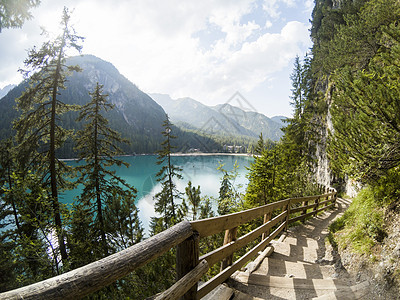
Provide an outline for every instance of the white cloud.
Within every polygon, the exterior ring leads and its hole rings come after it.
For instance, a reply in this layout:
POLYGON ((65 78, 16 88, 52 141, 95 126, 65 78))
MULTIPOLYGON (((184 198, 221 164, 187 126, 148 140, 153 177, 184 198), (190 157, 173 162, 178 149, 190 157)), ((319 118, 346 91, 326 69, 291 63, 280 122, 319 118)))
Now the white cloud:
POLYGON ((146 92, 157 92, 168 93, 175 97, 187 96, 210 103, 223 101, 236 91, 248 91, 272 78, 274 73, 287 68, 290 61, 296 54, 302 55, 310 44, 307 27, 308 16, 304 22, 295 21, 284 23, 275 19, 284 13, 283 7, 292 7, 296 4, 294 0, 243 0, 239 1, 223 0, 219 1, 141 0, 128 1, 100 0, 67 0, 59 1, 43 0, 39 8, 33 11, 35 19, 26 23, 23 30, 5 30, 0 35, 0 62, 2 66, 0 73, 0 86, 10 82, 12 70, 16 71, 26 57, 25 49, 41 44, 39 34, 39 24, 51 27, 54 22, 58 25, 63 6, 67 5, 73 12, 72 21, 78 34, 86 37, 83 52, 95 55, 114 64, 120 72, 146 92), (196 33, 210 31, 212 43, 205 47, 200 46, 204 41, 196 33), (261 7, 266 11, 258 14, 258 19, 252 18, 254 11, 257 7, 261 7), (264 29, 272 30, 277 32, 269 33, 264 29), (218 37, 211 29, 219 33, 218 37), (280 24, 281 30, 276 29, 280 24))

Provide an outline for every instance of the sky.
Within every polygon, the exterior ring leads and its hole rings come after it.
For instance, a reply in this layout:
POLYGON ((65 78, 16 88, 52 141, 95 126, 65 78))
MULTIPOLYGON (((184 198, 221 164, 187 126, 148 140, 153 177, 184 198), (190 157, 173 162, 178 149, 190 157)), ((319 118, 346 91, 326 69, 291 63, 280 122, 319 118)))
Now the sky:
MULTIPOLYGON (((9 84, 18 84, 23 78, 18 72, 27 56, 27 51, 35 46, 39 47, 46 39, 41 33, 41 26, 50 32, 58 32, 64 5, 72 12, 71 22, 78 35, 85 37, 81 54, 92 54, 113 64, 120 72, 143 91, 149 93, 169 94, 173 99, 189 97, 208 105, 215 105, 229 102, 264 114, 270 117, 279 115, 288 116, 292 115, 292 108, 290 104, 291 86, 290 76, 296 54, 302 59, 312 46, 309 34, 311 14, 314 4, 312 0, 58 0, 42 0, 40 6, 31 10, 33 18, 25 23, 21 29, 3 29, 0 35, 0 89, 9 84)), ((73 52, 69 55, 79 55, 73 52)))

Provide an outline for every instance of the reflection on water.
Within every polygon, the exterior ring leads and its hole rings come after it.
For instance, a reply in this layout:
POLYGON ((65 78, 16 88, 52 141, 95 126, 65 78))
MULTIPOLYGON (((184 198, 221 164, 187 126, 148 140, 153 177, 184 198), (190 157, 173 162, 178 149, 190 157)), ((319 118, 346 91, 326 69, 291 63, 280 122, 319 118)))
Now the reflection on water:
MULTIPOLYGON (((239 166, 238 173, 235 184, 242 185, 241 189, 243 192, 247 184, 247 179, 245 178, 246 170, 253 158, 248 156, 218 155, 207 155, 205 156, 173 156, 172 159, 173 164, 182 168, 182 173, 183 179, 176 182, 177 187, 179 191, 184 192, 188 182, 192 180, 192 185, 196 187, 200 186, 202 196, 212 196, 217 197, 218 195, 222 173, 216 169, 220 164, 224 164, 224 170, 231 171, 236 161, 239 166)), ((156 180, 156 175, 160 168, 156 163, 157 157, 153 155, 145 155, 143 156, 137 156, 123 157, 122 159, 130 164, 130 168, 122 167, 115 167, 116 175, 122 178, 137 189, 137 205, 140 211, 139 216, 144 228, 148 231, 149 223, 152 216, 155 216, 154 207, 154 195, 161 190, 160 185, 156 180)), ((74 199, 80 194, 80 189, 64 193, 63 203, 73 203, 74 199)), ((77 162, 70 162, 71 166, 77 162)))

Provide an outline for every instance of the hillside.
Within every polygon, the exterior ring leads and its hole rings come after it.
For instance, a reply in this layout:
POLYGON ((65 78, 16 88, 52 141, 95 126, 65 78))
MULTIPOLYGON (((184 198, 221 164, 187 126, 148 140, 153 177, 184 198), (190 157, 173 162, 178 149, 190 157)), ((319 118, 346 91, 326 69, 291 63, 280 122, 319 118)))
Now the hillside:
POLYGON ((253 138, 257 138, 262 131, 264 138, 277 141, 282 137, 283 133, 280 129, 284 126, 282 122, 271 119, 260 113, 245 111, 237 107, 227 104, 213 106, 207 106, 191 98, 182 98, 175 100, 171 99, 168 95, 158 94, 149 94, 153 99, 161 105, 171 118, 174 123, 182 128, 201 131, 206 133, 219 135, 232 136, 241 136, 253 138))
POLYGON ((328 1, 318 0, 313 11, 313 16, 311 34, 314 44, 311 55, 305 57, 296 75, 306 74, 308 82, 304 94, 298 93, 294 101, 300 108, 302 124, 308 131, 306 136, 310 145, 315 146, 313 154, 317 162, 314 167, 314 172, 320 184, 333 186, 344 195, 355 197, 348 211, 330 228, 331 232, 330 241, 341 259, 341 267, 357 278, 368 278, 374 291, 371 299, 398 299, 400 288, 399 266, 400 262, 399 250, 400 162, 400 105, 399 100, 400 54, 400 32, 398 22, 400 11, 400 2, 396 0, 328 1))
MULTIPOLYGON (((68 58, 67 64, 80 66, 83 72, 74 72, 67 80, 66 89, 61 91, 60 100, 68 104, 75 104, 82 105, 88 102, 90 98, 89 91, 93 91, 97 81, 104 86, 104 91, 108 96, 109 101, 115 105, 115 109, 105 114, 112 128, 118 131, 131 142, 131 146, 124 146, 125 153, 153 153, 159 149, 162 138, 161 133, 162 123, 165 118, 165 113, 162 107, 155 102, 152 98, 140 90, 126 78, 110 63, 91 55, 85 55, 68 58)), ((27 84, 23 82, 12 90, 0 100, 0 139, 8 137, 12 135, 11 123, 18 115, 14 108, 15 104, 15 99, 19 97, 27 84)), ((177 142, 178 149, 183 150, 187 148, 199 148, 203 144, 207 144, 209 149, 218 151, 219 147, 216 143, 204 137, 200 137, 193 133, 186 133, 176 128, 175 135, 180 136, 177 142)), ((63 126, 68 129, 80 129, 81 125, 75 122, 78 113, 71 112, 64 115, 62 119, 63 126)), ((73 143, 67 143, 65 147, 58 154, 63 157, 73 157, 73 143)))

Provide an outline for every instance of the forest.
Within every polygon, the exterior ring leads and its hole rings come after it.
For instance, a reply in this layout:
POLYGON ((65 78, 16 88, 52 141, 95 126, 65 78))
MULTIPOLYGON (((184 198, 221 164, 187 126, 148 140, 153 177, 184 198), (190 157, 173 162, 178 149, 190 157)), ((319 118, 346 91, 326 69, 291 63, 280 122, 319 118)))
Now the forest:
MULTIPOLYGON (((168 115, 159 129, 158 162, 160 170, 156 178, 163 188, 154 198, 156 211, 160 217, 152 218, 150 235, 154 235, 184 220, 192 220, 227 214, 269 203, 285 198, 317 194, 320 187, 316 173, 323 159, 328 159, 330 184, 345 198, 349 181, 360 191, 347 212, 330 227, 330 241, 338 251, 349 250, 365 258, 368 264, 378 264, 384 252, 375 251, 385 245, 393 215, 399 214, 400 116, 400 33, 399 26, 400 4, 397 0, 316 0, 311 22, 311 37, 314 45, 303 58, 296 57, 291 77, 293 116, 287 120, 283 138, 275 143, 264 139, 261 133, 257 143, 250 146, 250 141, 234 141, 252 148, 254 160, 248 171, 249 185, 244 193, 238 193, 233 183, 236 175, 235 170, 226 170, 220 165, 221 175, 219 197, 215 199, 202 195, 200 186, 194 187, 190 181, 184 192, 178 190, 174 182, 182 176, 180 168, 174 165, 172 155, 185 132, 176 135, 168 115), (212 210, 211 201, 217 202, 217 211, 212 210)), ((7 291, 63 273, 117 252, 145 239, 135 203, 136 189, 114 174, 109 167, 124 164, 115 156, 125 153, 120 149, 129 142, 110 126, 104 113, 113 109, 101 85, 88 92, 91 101, 81 106, 62 103, 57 95, 65 88, 66 74, 80 71, 79 66, 65 64, 67 49, 79 52, 84 38, 77 35, 69 24, 70 12, 65 8, 61 21, 62 30, 59 36, 29 51, 23 72, 30 83, 17 101, 19 116, 13 123, 16 137, 1 140, 0 152, 0 291, 7 291), (68 138, 75 141, 75 154, 84 163, 75 169, 68 167, 56 154, 68 138), (68 209, 59 201, 60 193, 82 183, 84 188, 72 209, 68 209), (71 110, 75 111, 82 128, 77 132, 61 127, 60 116, 71 110)), ((116 298, 142 299, 166 289, 175 281, 175 250, 171 251, 90 297, 99 299, 116 298)), ((399 286, 398 257, 385 270, 385 280, 392 286, 399 286)), ((222 243, 223 236, 216 235, 201 242, 200 249, 206 253, 222 243)), ((11 17, 3 26, 21 26, 21 19, 15 20, 11 17)), ((217 266, 209 270, 208 277, 219 270, 217 266)), ((221 137, 220 145, 226 141, 221 137)))

